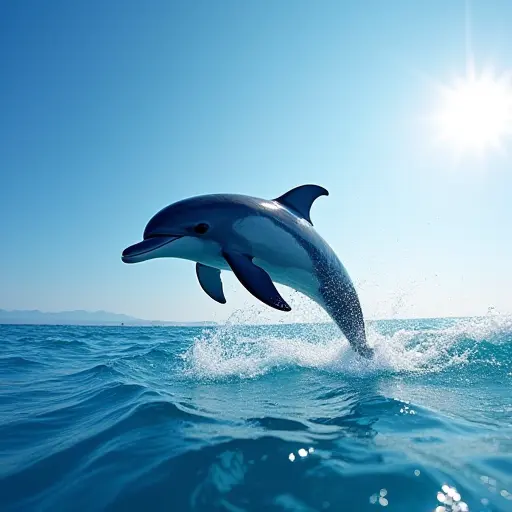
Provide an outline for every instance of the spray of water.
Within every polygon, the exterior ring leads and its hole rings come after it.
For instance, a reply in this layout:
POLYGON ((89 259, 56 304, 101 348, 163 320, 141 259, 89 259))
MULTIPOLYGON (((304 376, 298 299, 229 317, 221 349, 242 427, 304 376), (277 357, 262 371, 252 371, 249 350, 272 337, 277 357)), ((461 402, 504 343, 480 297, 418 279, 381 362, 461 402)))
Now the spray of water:
POLYGON ((298 293, 293 298, 293 308, 298 312, 305 323, 297 326, 286 324, 266 324, 265 311, 249 308, 235 312, 225 324, 213 329, 205 330, 182 356, 186 373, 195 377, 211 379, 237 378, 254 378, 273 371, 298 368, 313 368, 325 371, 361 376, 385 372, 400 373, 438 373, 454 366, 467 365, 476 353, 480 344, 506 339, 503 335, 512 334, 512 317, 492 315, 486 317, 445 321, 442 325, 418 321, 416 326, 398 321, 386 329, 386 323, 370 322, 367 326, 368 343, 375 349, 375 357, 369 361, 356 355, 335 325, 327 320, 322 310, 298 293))

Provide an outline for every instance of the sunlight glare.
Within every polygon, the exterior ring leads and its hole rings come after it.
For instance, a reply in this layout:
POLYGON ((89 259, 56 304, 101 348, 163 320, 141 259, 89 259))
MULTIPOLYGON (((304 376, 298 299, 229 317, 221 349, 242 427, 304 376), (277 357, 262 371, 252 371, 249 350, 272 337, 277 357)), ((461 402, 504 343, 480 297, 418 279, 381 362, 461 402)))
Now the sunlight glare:
POLYGON ((441 91, 443 101, 439 113, 435 116, 441 140, 450 144, 459 152, 482 152, 490 147, 501 148, 504 138, 512 134, 512 91, 510 75, 506 74, 499 78, 495 78, 490 74, 484 74, 479 77, 469 77, 458 81, 451 87, 443 86, 441 91))

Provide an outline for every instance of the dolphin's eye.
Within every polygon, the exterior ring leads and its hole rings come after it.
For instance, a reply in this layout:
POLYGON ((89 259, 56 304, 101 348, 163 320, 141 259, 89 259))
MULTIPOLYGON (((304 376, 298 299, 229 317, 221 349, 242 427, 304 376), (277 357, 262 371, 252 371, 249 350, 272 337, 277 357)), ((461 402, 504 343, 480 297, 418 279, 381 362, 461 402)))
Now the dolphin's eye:
POLYGON ((209 229, 209 225, 205 223, 198 223, 194 228, 194 232, 198 234, 205 234, 208 230, 209 229))

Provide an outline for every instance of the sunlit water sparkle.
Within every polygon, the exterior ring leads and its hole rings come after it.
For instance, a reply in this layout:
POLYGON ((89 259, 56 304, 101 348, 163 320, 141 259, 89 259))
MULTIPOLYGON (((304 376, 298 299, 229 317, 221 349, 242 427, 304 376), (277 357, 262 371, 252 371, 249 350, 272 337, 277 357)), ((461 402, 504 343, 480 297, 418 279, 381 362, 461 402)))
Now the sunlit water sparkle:
POLYGON ((512 511, 512 318, 491 316, 478 319, 371 322, 368 327, 370 344, 376 349, 373 362, 359 360, 331 324, 224 326, 215 328, 0 326, 0 510, 226 510, 365 510, 463 512, 467 510, 512 511))

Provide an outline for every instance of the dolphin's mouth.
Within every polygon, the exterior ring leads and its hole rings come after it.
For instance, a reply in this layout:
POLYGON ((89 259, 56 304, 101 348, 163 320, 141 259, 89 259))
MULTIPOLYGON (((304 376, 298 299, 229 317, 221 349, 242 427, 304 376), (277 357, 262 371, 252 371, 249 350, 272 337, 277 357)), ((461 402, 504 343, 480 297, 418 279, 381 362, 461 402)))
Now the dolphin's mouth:
POLYGON ((122 254, 122 261, 125 263, 135 263, 144 261, 149 258, 150 254, 168 244, 182 237, 177 235, 175 236, 157 236, 146 239, 125 249, 122 254))

